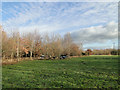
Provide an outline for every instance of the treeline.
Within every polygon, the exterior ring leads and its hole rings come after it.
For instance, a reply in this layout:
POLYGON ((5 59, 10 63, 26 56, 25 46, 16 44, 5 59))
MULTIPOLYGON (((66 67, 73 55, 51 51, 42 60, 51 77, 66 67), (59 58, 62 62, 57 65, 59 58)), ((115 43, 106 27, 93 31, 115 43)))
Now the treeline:
POLYGON ((73 42, 71 38, 70 33, 66 33, 62 38, 59 34, 50 34, 46 33, 41 35, 39 32, 35 31, 32 33, 29 32, 29 33, 22 34, 22 35, 18 32, 11 32, 10 36, 9 34, 8 36, 6 32, 2 30, 2 56, 3 60, 6 59, 17 59, 19 60, 21 58, 30 57, 31 59, 35 58, 39 57, 38 58, 43 55, 46 57, 44 58, 50 58, 54 57, 58 58, 62 55, 73 56, 78 56, 82 55, 82 50, 80 50, 78 46, 74 43, 73 42))
POLYGON ((39 58, 43 55, 44 55, 46 59, 51 58, 60 58, 61 55, 74 56, 91 55, 116 55, 120 54, 120 50, 112 49, 99 49, 101 50, 93 49, 95 50, 88 49, 85 51, 81 50, 75 43, 74 44, 70 35, 70 33, 66 33, 62 38, 59 34, 51 34, 47 33, 41 34, 35 30, 34 32, 24 33, 26 34, 21 34, 18 32, 10 32, 12 33, 8 35, 2 28, 3 27, 0 27, 0 31, 2 34, 2 38, 0 35, 0 39, 2 43, 1 46, 2 44, 2 51, 1 49, 2 55, 2 59, 4 60, 9 59, 13 60, 14 59, 18 60, 23 58, 23 59, 27 57, 28 58, 32 59, 35 58, 39 58))
POLYGON ((120 54, 120 52, 119 54, 120 50, 114 49, 105 49, 101 50, 93 50, 93 54, 96 55, 116 55, 120 54))
POLYGON ((87 55, 120 55, 120 49, 96 49, 90 50, 92 49, 88 49, 82 54, 87 55))

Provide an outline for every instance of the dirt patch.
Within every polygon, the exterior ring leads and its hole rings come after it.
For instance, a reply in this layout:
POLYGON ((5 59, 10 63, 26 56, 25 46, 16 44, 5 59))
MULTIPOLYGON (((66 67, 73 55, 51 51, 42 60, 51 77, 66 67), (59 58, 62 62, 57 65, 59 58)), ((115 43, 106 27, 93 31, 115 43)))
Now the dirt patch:
POLYGON ((10 62, 2 62, 2 65, 12 65, 18 63, 17 61, 14 61, 10 62))

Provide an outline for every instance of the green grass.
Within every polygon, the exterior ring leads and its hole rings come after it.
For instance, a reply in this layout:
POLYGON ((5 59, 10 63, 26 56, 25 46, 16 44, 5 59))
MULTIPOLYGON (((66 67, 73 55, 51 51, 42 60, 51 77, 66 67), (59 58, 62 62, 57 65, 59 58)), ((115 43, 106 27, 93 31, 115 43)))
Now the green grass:
POLYGON ((21 61, 20 63, 12 65, 7 65, 3 66, 2 75, 3 73, 2 82, 2 87, 5 88, 102 88, 102 87, 106 88, 110 88, 110 87, 114 88, 118 88, 119 86, 117 82, 118 80, 118 61, 117 56, 89 56, 91 57, 72 58, 68 60, 45 60, 39 61, 41 60, 27 61, 21 61))

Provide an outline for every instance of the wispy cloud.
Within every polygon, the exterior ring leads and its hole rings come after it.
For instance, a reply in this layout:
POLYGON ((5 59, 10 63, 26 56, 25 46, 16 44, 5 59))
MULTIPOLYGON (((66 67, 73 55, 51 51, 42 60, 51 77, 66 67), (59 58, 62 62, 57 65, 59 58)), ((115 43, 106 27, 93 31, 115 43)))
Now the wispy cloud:
MULTIPOLYGON (((3 18, 6 18, 8 19, 4 21, 3 19, 3 21, 4 25, 9 27, 11 26, 22 27, 29 26, 33 25, 32 26, 36 25, 40 27, 40 26, 42 27, 46 25, 50 26, 52 24, 57 26, 59 28, 55 31, 60 30, 59 27, 68 28, 72 26, 72 27, 81 26, 83 27, 101 23, 107 23, 114 20, 117 21, 117 13, 115 13, 117 9, 117 3, 21 3, 13 4, 10 3, 8 8, 5 8, 6 3, 4 4, 3 2, 3 18), (7 14, 9 16, 11 17, 9 18, 7 18, 7 14), (11 6, 12 5, 14 6, 11 6), (5 14, 5 17, 4 16, 5 14)), ((55 27, 54 25, 53 27, 55 27)))
POLYGON ((119 0, 19 0, 21 1, 15 0, 5 0, 2 2, 119 2, 119 0))

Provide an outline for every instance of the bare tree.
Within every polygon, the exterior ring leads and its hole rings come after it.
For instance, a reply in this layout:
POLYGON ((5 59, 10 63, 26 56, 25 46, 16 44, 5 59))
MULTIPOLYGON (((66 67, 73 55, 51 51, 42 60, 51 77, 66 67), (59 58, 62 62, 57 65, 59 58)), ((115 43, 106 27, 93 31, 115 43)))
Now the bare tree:
POLYGON ((8 48, 8 39, 7 35, 3 30, 2 33, 2 55, 4 60, 7 56, 8 48))
POLYGON ((43 49, 44 54, 46 57, 47 58, 51 56, 51 52, 50 39, 50 35, 49 37, 48 33, 45 33, 43 37, 43 45, 44 51, 43 49))
POLYGON ((61 55, 63 50, 62 43, 62 39, 60 35, 58 34, 55 35, 54 33, 51 38, 52 40, 51 44, 53 55, 57 57, 61 57, 59 56, 61 55))
POLYGON ((30 58, 32 61, 33 52, 34 40, 34 35, 31 33, 29 33, 26 35, 28 47, 27 48, 29 49, 30 53, 30 58))
POLYGON ((2 58, 2 26, 0 24, 0 64, 1 66, 2 58))
POLYGON ((34 54, 34 58, 35 57, 41 56, 41 52, 42 54, 41 49, 41 35, 40 34, 36 29, 34 33, 33 32, 34 39, 33 43, 34 41, 33 45, 34 44, 33 48, 34 50, 33 49, 34 54))
POLYGON ((70 47, 71 49, 71 53, 70 51, 71 56, 76 56, 80 55, 80 51, 78 46, 74 43, 70 45, 72 46, 70 47))
POLYGON ((64 35, 63 44, 64 50, 64 54, 66 54, 70 55, 70 50, 71 48, 70 47, 72 43, 72 39, 71 38, 70 33, 68 33, 64 35))

